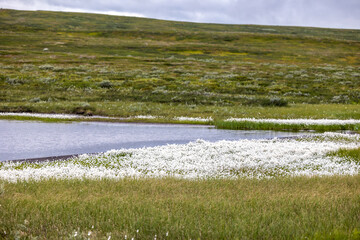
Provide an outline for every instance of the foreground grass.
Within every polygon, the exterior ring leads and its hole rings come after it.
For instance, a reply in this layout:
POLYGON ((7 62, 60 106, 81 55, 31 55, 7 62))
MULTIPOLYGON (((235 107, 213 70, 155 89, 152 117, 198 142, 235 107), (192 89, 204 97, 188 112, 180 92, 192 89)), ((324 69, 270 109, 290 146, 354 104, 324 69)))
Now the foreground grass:
POLYGON ((360 239, 360 175, 354 176, 311 178, 300 177, 296 178, 282 178, 267 180, 216 180, 194 181, 171 179, 124 179, 116 181, 106 180, 51 180, 36 182, 1 183, 0 195, 0 237, 9 239, 38 237, 38 239, 80 239, 84 238, 97 239, 125 239, 191 239, 313 239, 360 239))

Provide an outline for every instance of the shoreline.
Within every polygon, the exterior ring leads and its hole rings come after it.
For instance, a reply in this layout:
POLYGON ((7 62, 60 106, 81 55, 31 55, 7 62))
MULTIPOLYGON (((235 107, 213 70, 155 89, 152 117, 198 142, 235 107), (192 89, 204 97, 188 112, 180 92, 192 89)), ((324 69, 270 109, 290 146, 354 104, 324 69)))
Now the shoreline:
MULTIPOLYGON (((44 157, 26 158, 20 159, 16 159, 10 160, 0 161, 0 163, 26 163, 24 162, 31 163, 44 162, 48 161, 50 162, 60 160, 66 160, 70 159, 74 157, 77 157, 84 154, 90 155, 94 155, 103 153, 105 152, 98 152, 96 153, 87 153, 75 154, 63 155, 44 157)), ((276 138, 277 139, 291 139, 308 137, 311 135, 304 135, 302 136, 294 136, 280 137, 268 138, 264 138, 267 140, 276 138)))
POLYGON ((158 124, 195 125, 215 126, 214 120, 210 119, 189 117, 188 119, 182 119, 159 117, 152 117, 146 118, 134 116, 135 117, 119 117, 97 116, 88 116, 67 114, 52 114, 34 113, 34 117, 29 114, 25 115, 21 113, 9 113, 0 112, 0 120, 7 120, 30 121, 36 121, 53 123, 80 122, 93 122, 116 123, 123 123, 146 124, 158 124), (70 115, 72 117, 66 117, 70 115), (54 115, 54 117, 50 116, 54 115))
MULTIPOLYGON (((48 114, 34 113, 35 116, 29 116, 32 114, 24 114, 8 113, 9 115, 5 113, 0 114, 0 120, 28 121, 55 122, 93 122, 116 123, 143 124, 160 124, 158 125, 175 124, 173 125, 199 126, 213 128, 217 128, 213 120, 197 118, 190 118, 193 119, 200 119, 200 121, 189 121, 173 120, 162 118, 155 118, 148 116, 146 116, 150 118, 138 118, 134 117, 126 118, 115 118, 103 116, 96 116, 90 117, 62 114, 48 114), (41 115, 45 115, 46 117, 41 117, 41 115), (64 116, 64 118, 60 118, 59 116, 64 116), (48 117, 52 115, 55 117, 48 117), (209 120, 206 122, 203 120, 209 120), (160 120, 162 121, 155 121, 160 120)), ((69 154, 65 155, 28 158, 7 160, 0 161, 0 163, 21 163, 25 162, 29 163, 44 162, 49 161, 49 162, 61 160, 62 161, 84 154, 98 154, 102 152, 96 153, 69 154)), ((273 131, 281 131, 292 132, 291 130, 287 130, 283 129, 282 130, 270 129, 240 129, 238 130, 273 131)), ((343 133, 350 134, 356 134, 359 132, 348 130, 339 130, 343 133)), ((305 136, 293 136, 291 137, 276 137, 280 139, 300 138, 305 136)), ((294 132, 302 131, 312 133, 316 131, 312 130, 299 130, 294 132)), ((250 120, 261 121, 261 119, 245 119, 250 120)), ((307 120, 314 121, 313 119, 308 119, 307 120)), ((306 119, 299 119, 297 120, 306 120, 306 119)), ((334 132, 338 132, 340 131, 331 131, 334 132)))
POLYGON ((72 155, 65 155, 53 156, 45 157, 29 158, 19 159, 0 161, 0 162, 7 163, 11 162, 14 163, 25 163, 23 162, 31 163, 44 162, 48 161, 50 162, 60 160, 67 160, 71 158, 76 157, 82 154, 74 154, 72 155))

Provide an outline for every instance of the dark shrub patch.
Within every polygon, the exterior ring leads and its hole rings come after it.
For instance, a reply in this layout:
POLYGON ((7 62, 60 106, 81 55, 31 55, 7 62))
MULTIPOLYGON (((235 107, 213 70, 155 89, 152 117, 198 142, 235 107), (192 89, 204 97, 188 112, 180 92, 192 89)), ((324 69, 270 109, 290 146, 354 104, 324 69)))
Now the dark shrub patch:
POLYGON ((109 80, 105 80, 101 82, 100 81, 99 86, 102 88, 112 88, 113 85, 112 84, 109 80))
POLYGON ((82 115, 88 116, 92 116, 94 112, 97 109, 94 107, 90 106, 90 104, 86 103, 81 103, 83 104, 79 104, 79 106, 77 106, 72 109, 72 113, 82 115))
POLYGON ((283 107, 288 106, 288 102, 284 99, 280 98, 269 98, 271 99, 263 98, 253 98, 255 99, 250 99, 244 104, 254 106, 272 107, 283 107))

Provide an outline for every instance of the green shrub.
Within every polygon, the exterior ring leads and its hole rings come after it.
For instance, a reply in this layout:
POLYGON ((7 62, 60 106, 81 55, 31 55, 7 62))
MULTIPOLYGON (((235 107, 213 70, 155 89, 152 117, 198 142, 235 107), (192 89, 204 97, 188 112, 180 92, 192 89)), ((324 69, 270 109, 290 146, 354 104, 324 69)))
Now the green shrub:
POLYGON ((284 99, 280 98, 251 98, 247 100, 246 105, 256 106, 271 107, 271 106, 282 107, 288 106, 288 102, 284 99))
POLYGON ((268 99, 264 99, 261 103, 262 106, 274 106, 283 107, 288 105, 288 103, 285 99, 279 98, 272 98, 268 99))
POLYGON ((39 102, 42 100, 38 97, 36 97, 29 100, 29 101, 33 103, 39 102))
POLYGON ((96 109, 96 108, 91 106, 89 103, 85 102, 83 103, 81 103, 77 106, 72 109, 72 113, 77 114, 88 116, 92 116, 94 112, 96 109))
POLYGON ((113 85, 109 80, 105 80, 101 82, 100 81, 99 86, 102 88, 112 88, 113 86, 113 85))

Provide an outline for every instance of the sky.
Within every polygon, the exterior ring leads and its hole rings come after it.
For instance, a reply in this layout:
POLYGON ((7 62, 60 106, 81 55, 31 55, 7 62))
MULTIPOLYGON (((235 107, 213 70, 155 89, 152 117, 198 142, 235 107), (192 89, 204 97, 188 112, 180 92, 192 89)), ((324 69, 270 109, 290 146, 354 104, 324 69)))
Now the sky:
POLYGON ((5 8, 23 10, 51 10, 56 11, 79 12, 99 13, 115 15, 144 17, 168 20, 173 20, 210 23, 245 24, 277 25, 294 26, 304 26, 338 28, 360 29, 360 0, 99 0, 0 0, 0 8, 5 8))

